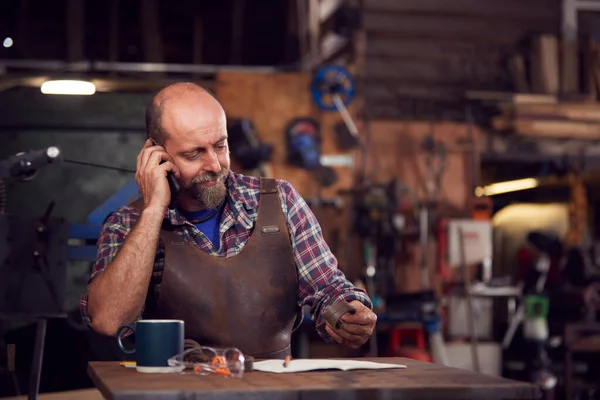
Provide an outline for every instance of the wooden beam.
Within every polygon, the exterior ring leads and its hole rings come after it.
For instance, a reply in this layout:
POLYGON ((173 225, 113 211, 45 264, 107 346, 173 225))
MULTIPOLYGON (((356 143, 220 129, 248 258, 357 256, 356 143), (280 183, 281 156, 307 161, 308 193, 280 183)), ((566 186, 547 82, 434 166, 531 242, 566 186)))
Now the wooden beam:
POLYGON ((366 56, 367 60, 394 61, 402 61, 406 60, 421 61, 444 61, 450 63, 461 63, 473 61, 483 65, 496 65, 500 68, 500 61, 502 56, 512 50, 512 45, 495 45, 490 44, 482 46, 472 42, 463 42, 459 41, 451 42, 424 40, 416 38, 410 40, 400 39, 394 40, 383 38, 374 38, 369 35, 369 39, 366 47, 366 56))
POLYGON ((483 38, 498 36, 506 36, 519 40, 526 29, 537 30, 552 33, 558 33, 558 27, 555 20, 543 19, 530 22, 525 29, 521 21, 512 19, 502 22, 492 18, 479 18, 449 17, 441 14, 425 15, 418 15, 402 18, 394 14, 365 11, 363 15, 364 26, 367 31, 373 30, 388 31, 402 34, 409 33, 413 35, 420 33, 445 35, 449 34, 459 36, 479 36, 483 38))
POLYGON ((321 62, 326 62, 336 55, 340 51, 349 43, 348 39, 344 36, 333 33, 327 33, 321 42, 320 58, 321 62))
POLYGON ((562 10, 561 14, 562 20, 561 19, 562 27, 562 36, 563 40, 569 41, 573 41, 577 39, 578 24, 577 23, 577 11, 576 4, 577 0, 562 0, 562 10))
POLYGON ((109 4, 109 61, 118 62, 119 60, 119 6, 120 0, 110 0, 109 4))
POLYGON ((319 20, 321 24, 326 21, 345 4, 347 0, 321 0, 319 7, 319 20))
POLYGON ((193 64, 201 64, 203 60, 202 52, 203 48, 203 37, 204 39, 203 30, 203 19, 201 14, 195 14, 193 21, 193 64))
POLYGON ((441 43, 470 42, 476 45, 485 46, 513 45, 522 38, 523 34, 516 31, 508 33, 497 33, 492 31, 482 35, 475 31, 461 32, 445 31, 445 32, 421 30, 389 30, 380 28, 376 26, 366 30, 369 40, 376 39, 386 39, 398 41, 403 40, 426 40, 435 41, 441 43))
POLYGON ((72 62, 75 61, 80 61, 85 58, 84 49, 84 19, 85 11, 84 0, 68 0, 67 3, 66 17, 67 33, 67 59, 72 62))
POLYGON ((163 46, 162 39, 159 27, 159 0, 140 0, 143 44, 144 57, 146 62, 157 63, 163 63, 163 46))
POLYGON ((459 16, 484 17, 538 19, 556 19, 559 14, 557 15, 558 7, 554 6, 546 0, 528 0, 526 3, 521 0, 485 1, 477 0, 455 0, 451 1, 441 0, 364 0, 364 7, 365 11, 379 11, 391 14, 398 13, 433 13, 447 15, 450 17, 459 16))
POLYGON ((232 30, 230 62, 234 65, 238 65, 242 64, 242 46, 244 27, 244 16, 246 8, 246 0, 234 0, 233 3, 232 30))
POLYGON ((531 54, 531 76, 532 88, 535 93, 558 94, 560 83, 559 62, 559 47, 557 37, 553 35, 540 35, 534 38, 531 54))
POLYGON ((27 34, 29 27, 29 9, 30 0, 21 0, 20 3, 19 16, 18 31, 16 39, 17 40, 21 55, 29 59, 30 50, 29 41, 29 35, 27 34))
POLYGON ((320 45, 319 40, 320 36, 319 5, 319 0, 309 0, 309 34, 310 52, 310 56, 311 64, 313 65, 319 61, 320 55, 320 45))
POLYGON ((305 0, 296 0, 297 16, 297 33, 299 44, 299 58, 301 63, 304 70, 308 69, 307 60, 310 56, 309 51, 310 53, 309 46, 307 35, 308 31, 308 18, 307 5, 305 0))
POLYGON ((373 83, 364 87, 363 95, 368 102, 374 101, 385 102, 393 102, 399 99, 412 97, 419 98, 424 98, 447 101, 460 100, 463 98, 464 90, 454 87, 444 87, 432 86, 430 87, 414 85, 409 85, 379 84, 373 83))
POLYGON ((388 78, 396 78, 442 80, 450 82, 471 82, 471 85, 475 85, 481 82, 493 82, 502 78, 505 72, 501 67, 493 64, 482 64, 480 60, 474 59, 472 61, 456 59, 455 60, 443 59, 426 61, 409 59, 403 60, 388 61, 375 59, 367 59, 365 72, 369 77, 388 78))

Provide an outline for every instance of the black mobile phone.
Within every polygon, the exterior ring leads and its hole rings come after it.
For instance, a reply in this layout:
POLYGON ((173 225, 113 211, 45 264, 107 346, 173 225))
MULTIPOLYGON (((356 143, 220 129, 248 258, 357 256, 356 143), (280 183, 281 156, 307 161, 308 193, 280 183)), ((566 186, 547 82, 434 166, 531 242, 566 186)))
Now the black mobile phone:
POLYGON ((170 189, 171 195, 171 200, 169 206, 169 208, 173 209, 176 207, 177 199, 178 194, 180 189, 180 186, 173 172, 169 171, 168 173, 167 171, 167 178, 170 189))
MULTIPOLYGON (((171 200, 168 208, 174 209, 176 206, 178 194, 180 190, 180 186, 173 172, 169 171, 167 174, 167 180, 170 188, 171 196, 171 200)), ((154 145, 161 146, 153 139, 151 139, 154 145)), ((161 164, 165 162, 163 161, 161 164)))

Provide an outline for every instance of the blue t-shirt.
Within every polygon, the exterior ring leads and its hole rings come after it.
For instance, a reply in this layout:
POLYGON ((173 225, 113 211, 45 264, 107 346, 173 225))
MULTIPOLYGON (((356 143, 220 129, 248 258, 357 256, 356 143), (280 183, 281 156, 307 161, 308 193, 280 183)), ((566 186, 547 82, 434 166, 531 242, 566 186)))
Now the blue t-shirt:
POLYGON ((219 229, 220 217, 224 204, 219 207, 216 213, 214 209, 195 211, 191 212, 187 211, 183 211, 183 215, 201 231, 212 243, 215 248, 219 250, 220 246, 219 229), (214 214, 210 218, 206 219, 210 214, 214 214))

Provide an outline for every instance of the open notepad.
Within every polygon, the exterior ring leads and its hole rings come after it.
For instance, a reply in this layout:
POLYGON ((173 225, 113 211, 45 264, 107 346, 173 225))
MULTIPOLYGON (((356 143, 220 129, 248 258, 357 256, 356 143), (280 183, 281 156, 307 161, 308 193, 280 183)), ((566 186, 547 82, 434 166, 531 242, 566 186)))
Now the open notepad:
POLYGON ((365 361, 337 359, 292 359, 287 367, 283 367, 283 360, 267 360, 254 362, 253 367, 255 371, 278 373, 286 373, 333 369, 343 370, 372 369, 403 369, 407 367, 403 365, 365 361))

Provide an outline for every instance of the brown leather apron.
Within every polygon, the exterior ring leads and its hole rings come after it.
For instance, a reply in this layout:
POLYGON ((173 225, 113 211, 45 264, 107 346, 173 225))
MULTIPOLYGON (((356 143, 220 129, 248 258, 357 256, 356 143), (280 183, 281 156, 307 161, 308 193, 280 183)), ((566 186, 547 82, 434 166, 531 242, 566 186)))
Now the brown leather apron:
POLYGON ((172 229, 165 225, 159 236, 165 247, 165 265, 157 303, 145 318, 182 319, 185 323, 186 338, 194 340, 202 345, 237 347, 245 354, 258 358, 283 358, 290 353, 291 334, 298 315, 298 278, 286 223, 280 204, 275 180, 262 178, 261 182, 260 197, 257 220, 250 238, 238 255, 229 258, 213 256, 188 243, 172 229))

